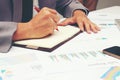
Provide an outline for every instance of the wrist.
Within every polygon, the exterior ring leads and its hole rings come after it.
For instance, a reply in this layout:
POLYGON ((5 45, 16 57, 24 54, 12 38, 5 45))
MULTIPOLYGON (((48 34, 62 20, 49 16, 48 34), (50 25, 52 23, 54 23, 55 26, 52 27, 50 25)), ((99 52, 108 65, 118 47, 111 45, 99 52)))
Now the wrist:
POLYGON ((13 36, 13 40, 18 40, 27 39, 28 38, 27 33, 27 31, 28 23, 18 23, 16 32, 15 32, 13 36))
POLYGON ((73 16, 78 16, 79 15, 86 16, 85 12, 81 10, 76 10, 73 12, 73 16))

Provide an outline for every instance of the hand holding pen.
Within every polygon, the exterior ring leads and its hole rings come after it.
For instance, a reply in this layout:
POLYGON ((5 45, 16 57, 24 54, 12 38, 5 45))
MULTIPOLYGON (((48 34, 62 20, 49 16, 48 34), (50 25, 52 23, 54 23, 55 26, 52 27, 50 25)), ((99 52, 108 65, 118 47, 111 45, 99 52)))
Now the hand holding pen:
POLYGON ((37 9, 36 7, 36 11, 40 12, 34 16, 30 21, 26 22, 23 23, 23 22, 18 23, 16 32, 14 33, 13 38, 14 42, 16 40, 31 39, 34 39, 41 38, 45 37, 54 33, 54 31, 57 27, 57 22, 59 21, 59 17, 57 15, 57 11, 53 10, 54 9, 46 8, 47 7, 43 8, 40 10, 39 8, 37 9))
MULTIPOLYGON (((56 25, 56 30, 59 31, 57 26, 58 20, 59 22, 59 17, 57 17, 56 12, 54 9, 55 12, 52 11, 52 8, 51 11, 51 12, 55 14, 48 18, 52 21, 52 22, 56 24, 55 27, 56 25), (53 17, 52 18, 52 16, 53 16, 53 17)), ((39 8, 36 6, 34 6, 34 9, 39 13, 40 12, 40 8, 39 8)))
POLYGON ((40 11, 38 8, 39 13, 34 16, 29 22, 21 23, 23 22, 19 23, 18 22, 18 27, 13 37, 13 40, 17 40, 30 39, 42 38, 47 36, 53 34, 55 29, 57 28, 57 22, 59 21, 59 17, 57 16, 57 12, 55 10, 48 8, 42 8, 40 11))

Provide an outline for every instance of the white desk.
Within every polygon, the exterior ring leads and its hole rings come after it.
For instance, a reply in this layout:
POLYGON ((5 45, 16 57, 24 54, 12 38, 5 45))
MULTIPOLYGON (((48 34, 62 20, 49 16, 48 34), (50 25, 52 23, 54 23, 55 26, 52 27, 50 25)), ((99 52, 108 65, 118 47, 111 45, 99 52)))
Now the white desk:
MULTIPOLYGON (((47 52, 22 48, 16 47, 12 47, 12 48, 9 53, 4 54, 0 54, 0 77, 5 78, 5 80, 51 80, 81 80, 79 79, 88 80, 86 79, 93 80, 103 80, 101 79, 100 79, 101 73, 105 73, 106 70, 112 66, 120 66, 120 62, 119 60, 109 56, 105 55, 98 51, 102 51, 105 48, 116 45, 116 46, 120 46, 120 39, 119 34, 120 36, 120 32, 116 27, 116 26, 113 19, 120 18, 119 13, 120 15, 120 6, 114 6, 116 7, 112 7, 96 11, 90 13, 88 17, 94 22, 99 25, 100 25, 102 29, 99 33, 95 34, 94 33, 90 34, 88 34, 85 32, 80 34, 73 39, 61 46, 52 52, 51 53, 47 52), (6 70, 6 74, 5 72, 6 70)), ((2 79, 0 79, 0 80, 4 80, 2 79)))

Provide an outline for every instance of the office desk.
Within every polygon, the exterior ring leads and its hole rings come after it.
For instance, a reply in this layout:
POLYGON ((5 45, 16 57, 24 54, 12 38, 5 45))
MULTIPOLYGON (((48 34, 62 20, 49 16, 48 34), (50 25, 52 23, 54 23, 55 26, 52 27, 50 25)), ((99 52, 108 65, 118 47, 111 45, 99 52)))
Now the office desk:
POLYGON ((4 54, 0 54, 0 80, 81 80, 79 79, 88 80, 102 80, 101 77, 108 69, 116 69, 120 70, 119 67, 112 67, 115 66, 120 66, 120 62, 118 59, 105 55, 100 52, 105 48, 110 47, 116 45, 116 46, 120 46, 120 36, 119 38, 120 33, 115 24, 114 19, 119 18, 120 20, 120 15, 119 17, 120 11, 120 6, 116 6, 108 8, 99 10, 91 12, 88 16, 91 20, 101 27, 101 31, 96 34, 92 33, 93 34, 88 34, 85 32, 80 34, 73 39, 58 48, 52 52, 46 52, 35 50, 28 49, 17 47, 12 47, 12 48, 9 53, 4 54))

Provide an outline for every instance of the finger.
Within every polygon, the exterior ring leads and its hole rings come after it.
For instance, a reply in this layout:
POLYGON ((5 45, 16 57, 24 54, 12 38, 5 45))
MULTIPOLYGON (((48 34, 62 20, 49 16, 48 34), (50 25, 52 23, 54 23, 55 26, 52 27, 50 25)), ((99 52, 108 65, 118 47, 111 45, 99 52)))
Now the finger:
POLYGON ((98 26, 94 24, 91 24, 91 28, 92 32, 96 33, 100 30, 96 27, 98 26))
POLYGON ((84 31, 84 24, 81 22, 79 22, 77 23, 81 31, 84 31))
POLYGON ((60 17, 56 14, 52 14, 51 12, 50 17, 56 22, 54 23, 58 23, 60 19, 60 17))
POLYGON ((97 33, 98 31, 96 28, 96 26, 92 25, 91 24, 91 28, 92 32, 97 33))
POLYGON ((99 26, 98 28, 97 24, 95 28, 96 28, 96 30, 100 31, 101 30, 99 26))
POLYGON ((96 32, 100 31, 100 29, 96 24, 92 23, 91 24, 91 29, 94 33, 98 33, 96 32))
POLYGON ((49 17, 50 23, 53 25, 50 27, 54 27, 52 28, 53 32, 54 30, 58 30, 57 24, 55 23, 53 19, 49 17))
POLYGON ((42 9, 45 9, 46 12, 47 10, 52 13, 55 14, 57 14, 57 11, 53 9, 45 7, 42 9))
POLYGON ((56 25, 60 26, 65 26, 69 24, 74 24, 74 22, 72 18, 68 18, 66 19, 56 25))
POLYGON ((90 29, 91 25, 90 27, 89 23, 84 22, 85 26, 85 28, 86 32, 90 34, 91 33, 90 29))
POLYGON ((42 16, 41 15, 46 18, 51 17, 56 21, 60 20, 58 18, 58 17, 57 13, 58 15, 57 11, 54 10, 46 7, 42 8, 41 10, 38 14, 38 16, 42 16))

